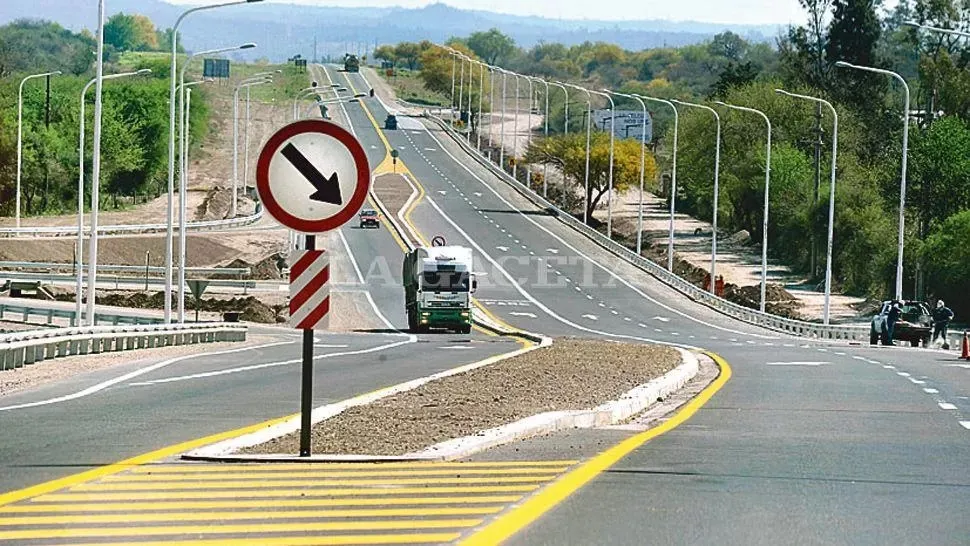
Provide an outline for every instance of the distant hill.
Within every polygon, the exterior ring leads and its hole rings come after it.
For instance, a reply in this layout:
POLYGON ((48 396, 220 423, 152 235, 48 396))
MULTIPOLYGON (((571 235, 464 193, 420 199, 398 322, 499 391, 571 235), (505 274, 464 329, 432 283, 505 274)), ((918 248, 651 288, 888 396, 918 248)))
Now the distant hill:
MULTIPOLYGON (((318 57, 339 56, 349 50, 372 50, 375 44, 393 43, 426 39, 439 42, 453 36, 465 36, 473 32, 496 27, 514 38, 519 45, 530 46, 540 41, 574 44, 590 41, 606 41, 634 50, 667 46, 680 46, 703 41, 720 32, 730 30, 754 41, 772 40, 778 33, 781 27, 748 25, 723 25, 695 22, 676 22, 657 20, 633 21, 574 21, 508 15, 482 11, 458 9, 439 3, 416 9, 390 8, 345 8, 282 4, 260 4, 229 7, 191 15, 182 26, 183 44, 190 50, 254 41, 260 46, 243 57, 250 58, 264 57, 278 62, 297 54, 312 58, 315 37, 318 57)), ((97 0, 0 1, 0 24, 23 18, 49 19, 75 31, 83 28, 94 29, 96 20, 97 0)), ((110 0, 109 12, 141 13, 149 17, 161 28, 170 27, 186 7, 169 4, 160 0, 110 0)))

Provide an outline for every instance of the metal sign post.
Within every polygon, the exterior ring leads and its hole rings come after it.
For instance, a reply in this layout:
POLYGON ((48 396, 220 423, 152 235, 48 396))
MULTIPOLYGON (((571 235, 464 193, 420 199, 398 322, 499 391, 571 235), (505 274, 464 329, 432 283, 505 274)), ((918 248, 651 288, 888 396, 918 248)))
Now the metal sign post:
POLYGON ((256 175, 258 195, 267 212, 282 225, 305 235, 305 249, 290 253, 290 325, 303 331, 300 410, 301 414, 300 457, 311 456, 311 415, 313 407, 313 354, 314 330, 327 328, 330 308, 329 258, 324 251, 316 248, 315 235, 337 229, 356 215, 366 200, 370 184, 370 171, 364 150, 355 137, 340 126, 324 120, 302 120, 283 127, 269 139, 260 154, 256 175))

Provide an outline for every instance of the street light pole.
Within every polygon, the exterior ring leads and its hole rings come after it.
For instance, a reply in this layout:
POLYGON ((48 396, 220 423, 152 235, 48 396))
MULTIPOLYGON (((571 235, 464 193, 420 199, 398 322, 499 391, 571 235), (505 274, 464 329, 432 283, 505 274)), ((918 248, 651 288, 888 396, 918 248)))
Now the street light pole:
MULTIPOLYGON (((75 256, 76 265, 75 269, 76 275, 75 319, 74 326, 80 326, 83 312, 83 235, 84 223, 83 219, 84 209, 84 157, 85 135, 85 98, 89 88, 97 82, 95 77, 86 84, 81 93, 80 98, 79 123, 79 174, 77 191, 78 213, 77 238, 75 256)), ((151 69, 142 69, 138 71, 102 76, 103 81, 138 75, 143 75, 151 73, 151 69)))
POLYGON ((459 55, 460 74, 459 79, 459 86, 458 109, 458 119, 461 120, 463 104, 464 100, 464 61, 466 57, 463 55, 459 55))
POLYGON ((668 250, 667 265, 668 271, 673 272, 674 256, 675 224, 675 219, 677 187, 677 164, 679 120, 679 113, 675 105, 670 101, 658 98, 636 95, 638 97, 644 100, 664 104, 671 108, 674 118, 673 138, 672 169, 670 196, 670 212, 668 242, 668 250))
POLYGON ((590 91, 582 87, 573 84, 565 83, 564 85, 581 91, 585 93, 587 98, 586 135, 585 173, 584 188, 584 195, 583 222, 588 225, 589 216, 590 200, 589 174, 590 166, 591 123, 591 95, 590 91))
POLYGON ((898 227, 898 239, 895 296, 895 300, 902 300, 903 276, 905 209, 907 178, 908 143, 910 110, 910 90, 905 78, 896 72, 872 67, 856 65, 839 60, 835 65, 841 68, 849 68, 893 77, 902 85, 905 95, 904 103, 903 132, 900 192, 898 227))
POLYGON ((513 160, 512 171, 512 177, 517 180, 517 153, 518 131, 518 116, 520 108, 520 93, 519 74, 513 72, 512 74, 515 79, 515 103, 513 115, 514 119, 513 128, 513 139, 512 156, 513 160))
POLYGON ((639 102, 642 108, 643 119, 642 124, 640 166, 640 176, 637 237, 636 248, 637 255, 641 255, 642 245, 643 223, 643 206, 644 190, 645 168, 645 154, 646 148, 645 141, 647 125, 647 111, 645 102, 639 97, 635 95, 615 92, 604 89, 605 92, 627 98, 633 99, 639 102))
POLYGON ((502 73, 503 78, 502 89, 502 119, 500 129, 499 154, 499 165, 503 170, 505 169, 504 156, 504 149, 505 143, 504 138, 505 134, 506 116, 507 90, 507 78, 508 72, 503 69, 499 69, 502 73))
POLYGON ((767 267, 768 231, 769 209, 769 190, 770 184, 772 128, 770 120, 764 112, 755 109, 728 104, 721 101, 715 103, 734 110, 757 114, 763 118, 767 126, 766 162, 765 167, 765 180, 764 199, 763 222, 762 263, 760 294, 760 310, 762 313, 766 312, 766 289, 767 267))
POLYGON ((970 38, 970 33, 956 30, 924 25, 914 21, 906 21, 902 23, 902 25, 921 29, 932 32, 951 35, 961 37, 970 38))
POLYGON ((60 75, 62 71, 52 71, 43 73, 30 75, 22 79, 19 86, 18 95, 18 121, 17 144, 16 186, 15 209, 15 225, 17 228, 21 227, 20 219, 21 217, 21 183, 22 161, 22 118, 23 88, 26 82, 31 79, 44 77, 48 77, 52 75, 60 75))
POLYGON ((102 126, 102 97, 103 77, 104 23, 105 8, 104 0, 99 0, 98 9, 97 49, 95 84, 94 126, 93 131, 91 209, 91 234, 89 246, 89 261, 87 313, 89 326, 96 326, 95 302, 96 303, 98 210, 99 204, 101 136, 102 126))
POLYGON ((171 57, 170 62, 169 127, 168 186, 166 245, 166 256, 164 318, 166 323, 171 323, 171 304, 173 272, 174 212, 174 179, 175 157, 176 103, 177 65, 177 43, 178 31, 181 24, 188 15, 200 11, 235 5, 259 2, 263 0, 236 0, 230 2, 194 7, 183 12, 177 19, 172 29, 171 57))
POLYGON ((478 126, 476 132, 476 145, 478 150, 481 151, 481 130, 483 106, 484 86, 485 63, 479 62, 480 73, 479 88, 479 98, 477 122, 478 126))
POLYGON ((790 97, 825 104, 833 114, 833 137, 830 192, 829 216, 825 286, 825 294, 823 320, 825 325, 829 325, 832 267, 835 199, 838 140, 838 115, 833 105, 825 99, 792 93, 777 88, 775 92, 790 97))
MULTIPOLYGON (((544 137, 548 140, 549 134, 549 83, 543 79, 535 78, 544 85, 545 110, 544 115, 544 137)), ((543 163, 543 197, 547 199, 547 190, 548 186, 547 173, 547 163, 543 163)))
POLYGON ((233 99, 233 169, 231 215, 234 219, 237 216, 238 200, 238 133, 239 111, 238 113, 239 92, 240 88, 245 87, 251 84, 262 83, 268 83, 272 81, 267 79, 251 81, 251 79, 246 79, 234 88, 233 99))
POLYGON ((612 222, 614 175, 614 152, 615 130, 615 104, 609 93, 593 91, 591 92, 604 97, 610 102, 611 117, 610 136, 609 169, 608 180, 608 207, 607 230, 607 235, 608 239, 612 239, 612 222))
POLYGON ((713 217, 712 226, 712 250, 710 290, 711 294, 716 294, 716 274, 717 240, 719 185, 720 144, 721 136, 721 122, 720 117, 716 110, 708 106, 699 104, 685 102, 677 100, 671 100, 671 102, 685 106, 698 108, 706 110, 710 112, 714 115, 717 127, 716 134, 715 166, 714 173, 713 217))
POLYGON ((496 68, 490 65, 488 65, 490 76, 490 106, 489 129, 488 136, 489 148, 493 147, 493 127, 495 115, 495 76, 496 68))

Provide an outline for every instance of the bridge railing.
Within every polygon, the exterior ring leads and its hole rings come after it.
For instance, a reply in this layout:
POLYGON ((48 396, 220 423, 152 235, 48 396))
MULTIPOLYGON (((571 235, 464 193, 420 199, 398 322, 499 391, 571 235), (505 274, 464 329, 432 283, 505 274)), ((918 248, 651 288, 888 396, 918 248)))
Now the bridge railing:
POLYGON ((53 358, 148 348, 155 348, 202 343, 246 341, 247 328, 243 325, 222 323, 203 323, 197 324, 106 326, 55 329, 5 334, 0 334, 0 371, 14 369, 53 358))
POLYGON ((870 330, 869 326, 855 325, 826 325, 781 317, 742 306, 710 293, 669 271, 658 264, 639 255, 625 246, 610 239, 552 203, 487 159, 476 149, 455 133, 447 121, 426 112, 426 117, 442 127, 463 150, 537 206, 543 209, 554 211, 559 220, 582 234, 601 247, 644 270, 659 280, 695 301, 740 321, 796 336, 823 339, 868 342, 870 330))

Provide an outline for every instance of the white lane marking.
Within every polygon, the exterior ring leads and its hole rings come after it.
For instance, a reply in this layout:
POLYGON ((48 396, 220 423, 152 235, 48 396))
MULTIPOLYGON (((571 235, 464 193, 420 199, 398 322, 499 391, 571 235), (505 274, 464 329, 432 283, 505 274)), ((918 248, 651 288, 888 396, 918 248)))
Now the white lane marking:
POLYGON ((911 374, 910 374, 906 372, 897 372, 897 376, 898 375, 902 377, 910 377, 911 374))
POLYGON ((815 367, 825 365, 830 365, 832 362, 822 361, 793 361, 789 362, 769 362, 765 364, 768 366, 802 366, 815 367))
POLYGON ((497 246, 496 249, 502 252, 507 252, 509 249, 509 247, 501 246, 497 246))
POLYGON ((92 386, 72 394, 45 400, 0 407, 0 411, 9 411, 55 404, 81 398, 94 394, 114 385, 125 382, 137 377, 179 362, 202 356, 214 356, 238 353, 246 351, 255 350, 295 343, 294 341, 287 341, 264 344, 255 346, 201 354, 186 355, 166 360, 128 373, 92 386))
POLYGON ((599 319, 598 318, 596 315, 589 314, 585 314, 581 316, 584 318, 595 321, 599 319))
POLYGON ((342 230, 337 230, 340 239, 348 257, 352 265, 359 284, 365 284, 364 278, 358 263, 342 230))
POLYGON ((882 367, 885 369, 896 369, 895 366, 891 365, 883 365, 882 367))
POLYGON ((928 394, 937 394, 939 393, 938 389, 932 388, 924 388, 923 391, 928 394))
POLYGON ((349 345, 343 344, 334 344, 318 343, 314 343, 314 348, 349 348, 349 345))
POLYGON ((427 151, 432 151, 430 152, 438 151, 434 148, 428 147, 425 147, 424 150, 427 151))
POLYGON ((438 193, 443 196, 445 196, 447 193, 447 191, 443 190, 438 190, 438 193))
POLYGON ((950 367, 957 367, 965 369, 970 369, 970 364, 947 364, 943 366, 950 367))
POLYGON ((547 248, 546 251, 547 252, 551 254, 558 254, 559 252, 559 250, 554 248, 547 248))
POLYGON ((924 380, 921 380, 910 377, 911 378, 908 378, 911 382, 918 385, 922 385, 926 383, 924 380))
MULTIPOLYGON (((132 386, 150 386, 196 379, 201 379, 226 375, 262 369, 278 367, 295 364, 302 363, 302 358, 285 361, 281 361, 208 372, 167 378, 139 383, 131 383, 132 386)), ((409 339, 360 350, 340 352, 314 356, 313 361, 343 356, 349 356, 365 354, 382 351, 415 342, 417 336, 409 336, 409 339)))
POLYGON ((586 298, 589 300, 593 300, 593 296, 590 294, 586 294, 586 298))
POLYGON ((648 326, 646 324, 642 323, 638 323, 638 326, 642 328, 648 328, 648 326))
POLYGON ((840 352, 836 351, 838 352, 833 353, 838 356, 846 356, 846 353, 844 352, 840 352))
POLYGON ((960 421, 960 425, 969 430, 970 430, 970 421, 960 421))
POLYGON ((946 410, 956 410, 957 406, 951 403, 949 403, 944 401, 942 402, 938 402, 938 405, 941 409, 946 410))
POLYGON ((702 325, 722 331, 752 337, 767 339, 778 339, 778 337, 744 332, 730 329, 707 322, 669 306, 650 296, 613 271, 613 270, 583 253, 560 237, 519 210, 488 183, 481 178, 464 163, 456 158, 426 126, 424 130, 427 135, 436 142, 443 152, 481 184, 513 210, 517 211, 520 216, 540 229, 577 255, 595 265, 622 284, 645 299, 662 308, 702 325))
POLYGON ((513 316, 517 316, 533 318, 533 319, 538 318, 536 317, 538 316, 533 313, 523 312, 510 312, 509 315, 513 316))
POLYGON ((473 195, 476 197, 482 197, 482 193, 480 192, 473 192, 473 195))
POLYGON ((671 335, 675 336, 679 336, 681 334, 677 332, 671 332, 671 335))
POLYGON ((652 319, 655 320, 660 321, 665 323, 670 321, 670 319, 665 317, 660 316, 656 316, 652 319))
POLYGON ((442 346, 438 347, 438 349, 447 350, 470 350, 475 348, 470 346, 464 345, 454 345, 452 346, 442 346))
POLYGON ((861 356, 853 356, 852 358, 859 361, 866 361, 866 358, 861 356))
POLYGON ((628 317, 626 317, 625 316, 624 321, 628 322, 632 322, 632 319, 628 317))
POLYGON ((616 315, 620 314, 617 312, 619 311, 614 310, 611 310, 611 314, 616 315))

